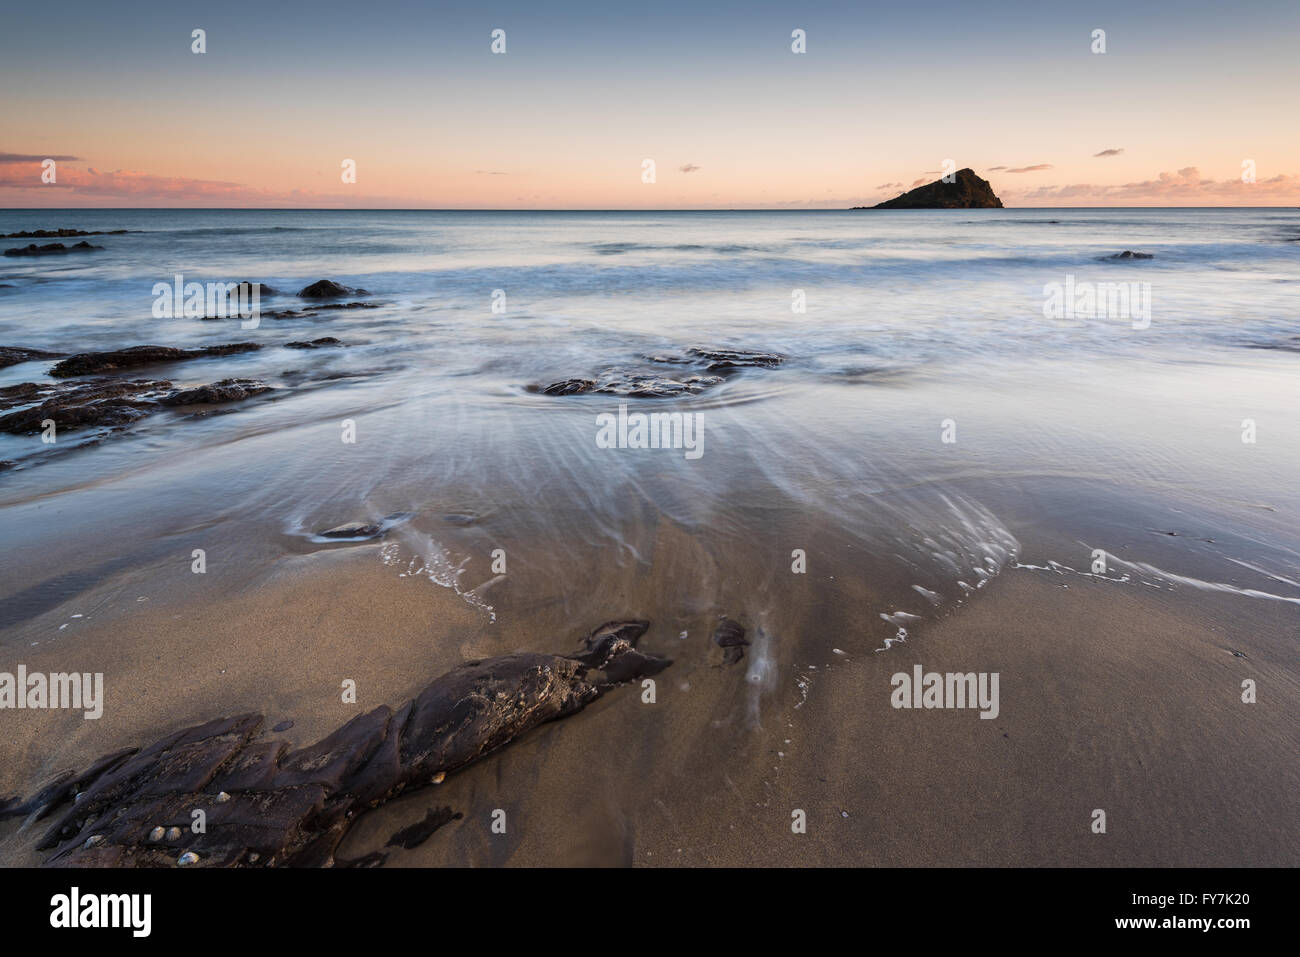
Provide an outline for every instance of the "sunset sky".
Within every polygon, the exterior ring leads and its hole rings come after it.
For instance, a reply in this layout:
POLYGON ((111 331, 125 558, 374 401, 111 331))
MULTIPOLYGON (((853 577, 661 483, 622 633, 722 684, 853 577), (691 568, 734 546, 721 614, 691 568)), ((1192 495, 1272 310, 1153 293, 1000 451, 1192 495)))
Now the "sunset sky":
POLYGON ((939 175, 945 158, 987 177, 1007 206, 1134 205, 1295 205, 1300 203, 1300 2, 1286 2, 1027 3, 614 2, 490 3, 73 2, 5 6, 0 34, 0 207, 175 206, 517 208, 837 208, 878 202, 939 175), (190 52, 194 29, 206 30, 206 54, 190 52), (506 53, 491 53, 491 32, 506 30, 506 53), (57 182, 40 182, 45 158, 56 159, 57 182), (1106 54, 1092 53, 1092 30, 1106 30, 1106 54), (791 52, 794 29, 806 30, 807 53, 791 52), (340 181, 344 159, 356 161, 356 183, 340 181), (641 182, 645 159, 656 163, 656 183, 641 182), (1242 183, 1244 160, 1255 162, 1256 183, 1242 183))

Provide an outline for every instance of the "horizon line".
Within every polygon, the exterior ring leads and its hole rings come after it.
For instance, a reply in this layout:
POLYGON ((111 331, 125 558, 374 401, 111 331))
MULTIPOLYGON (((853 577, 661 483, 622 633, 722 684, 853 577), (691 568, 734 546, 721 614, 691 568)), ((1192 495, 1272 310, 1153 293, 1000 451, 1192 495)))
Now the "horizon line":
POLYGON ((834 207, 667 207, 660 208, 579 207, 338 207, 320 206, 298 207, 240 206, 166 206, 0 207, 0 213, 116 211, 180 211, 353 212, 556 212, 567 213, 590 212, 647 213, 678 212, 787 212, 792 213, 868 211, 893 212, 973 212, 985 209, 1000 211, 1057 210, 1180 209, 1300 209, 1300 205, 1130 205, 1112 206, 1090 205, 1060 206, 919 208, 878 209, 874 206, 834 207))

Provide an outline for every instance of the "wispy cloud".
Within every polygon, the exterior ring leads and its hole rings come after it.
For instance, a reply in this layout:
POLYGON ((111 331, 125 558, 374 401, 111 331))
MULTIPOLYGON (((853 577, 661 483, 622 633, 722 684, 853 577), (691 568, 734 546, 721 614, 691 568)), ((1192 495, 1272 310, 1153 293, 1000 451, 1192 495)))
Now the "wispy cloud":
POLYGON ((1006 169, 1010 173, 1023 173, 1049 170, 1055 168, 1050 164, 1039 164, 1023 167, 1006 169))
POLYGON ((47 159, 51 159, 60 162, 78 161, 80 157, 63 155, 48 155, 44 156, 31 154, 21 154, 0 152, 0 164, 27 163, 40 163, 47 159))
POLYGON ((1101 157, 1117 156, 1124 152, 1123 148, 1105 149, 1095 154, 1093 154, 1094 158, 1101 157))
POLYGON ((991 172, 994 171, 1000 171, 1007 170, 1007 166, 995 166, 987 169, 991 172))
POLYGON ((688 163, 678 167, 679 171, 683 173, 691 173, 700 169, 701 167, 695 164, 688 163))

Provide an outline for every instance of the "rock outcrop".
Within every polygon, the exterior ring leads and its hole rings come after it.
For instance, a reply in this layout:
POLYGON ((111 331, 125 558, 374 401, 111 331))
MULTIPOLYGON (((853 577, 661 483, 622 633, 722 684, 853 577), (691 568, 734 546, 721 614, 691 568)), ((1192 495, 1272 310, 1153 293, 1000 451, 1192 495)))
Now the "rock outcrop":
POLYGON ((27 349, 16 347, 0 346, 0 368, 35 360, 60 358, 67 354, 33 349, 27 349))
POLYGON ((11 257, 25 257, 66 254, 76 252, 85 252, 103 250, 102 246, 93 246, 87 242, 83 241, 70 247, 60 243, 54 243, 43 245, 30 244, 25 247, 17 247, 4 250, 4 255, 11 257))
MULTIPOLYGON (((29 800, 0 800, 0 817, 27 816, 27 826, 60 811, 36 848, 49 853, 43 866, 92 867, 157 866, 219 867, 334 866, 336 849, 358 817, 400 793, 422 787, 476 761, 541 724, 577 713, 621 682, 658 673, 672 663, 635 650, 649 622, 617 620, 594 630, 579 650, 567 656, 521 653, 463 664, 431 682, 419 695, 394 709, 384 705, 354 718, 314 745, 292 750, 284 740, 258 738, 264 716, 246 713, 174 732, 143 748, 119 750, 104 756, 82 773, 65 772, 29 800), (191 830, 195 810, 204 812, 205 832, 191 830)), ((437 812, 420 825, 394 834, 393 843, 413 847, 455 815, 437 812)))
POLYGON ((146 345, 105 352, 75 354, 57 363, 49 370, 49 375, 58 378, 108 372, 154 364, 180 361, 197 358, 216 357, 255 351, 261 348, 260 343, 242 342, 192 349, 146 345))
POLYGON ((316 299, 325 298, 337 298, 350 295, 369 295, 365 289, 354 289, 327 279, 322 279, 300 290, 298 294, 300 298, 316 299))

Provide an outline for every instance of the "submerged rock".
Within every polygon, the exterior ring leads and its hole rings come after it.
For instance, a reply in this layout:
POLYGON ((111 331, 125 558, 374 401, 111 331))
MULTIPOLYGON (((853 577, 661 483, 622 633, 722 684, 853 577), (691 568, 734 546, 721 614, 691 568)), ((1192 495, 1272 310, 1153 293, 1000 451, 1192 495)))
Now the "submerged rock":
MULTIPOLYGON (((310 308, 315 311, 362 309, 373 309, 381 307, 380 303, 361 302, 316 304, 310 308)), ((365 294, 365 290, 356 290, 355 293, 365 294)))
MULTIPOLYGON (((176 847, 153 839, 158 827, 189 827, 194 809, 205 811, 206 832, 184 834, 186 866, 332 866, 337 848, 359 816, 402 792, 424 786, 433 776, 467 766, 543 723, 575 714, 622 682, 661 671, 672 662, 638 653, 634 647, 647 628, 646 621, 610 622, 589 635, 580 651, 570 656, 524 653, 467 662, 431 682, 420 694, 393 710, 385 705, 354 718, 314 745, 286 753, 283 741, 255 741, 264 719, 261 715, 244 714, 173 732, 141 750, 116 751, 79 776, 68 774, 27 802, 0 801, 0 818, 32 814, 35 821, 65 807, 74 786, 81 796, 57 817, 38 843, 37 851, 49 851, 43 866, 171 866, 179 862, 176 847), (86 846, 90 835, 102 836, 102 842, 86 846), (223 791, 230 799, 218 802, 213 796, 223 791)), ((444 823, 439 812, 393 836, 398 845, 413 847, 444 823)))
POLYGON ((724 381, 724 377, 746 368, 773 368, 783 363, 787 357, 774 353, 733 350, 691 348, 680 354, 659 354, 647 356, 648 361, 660 364, 694 367, 701 372, 720 373, 712 375, 694 374, 682 376, 667 376, 657 373, 614 368, 604 371, 596 378, 575 377, 540 386, 532 386, 529 390, 551 396, 565 396, 598 393, 640 398, 668 398, 695 395, 724 381))
POLYGON ((735 664, 744 658, 744 647, 751 644, 745 637, 745 629, 733 620, 724 617, 717 627, 713 636, 713 642, 724 649, 724 656, 723 660, 725 664, 735 664))
POLYGON ((1145 260, 1154 258, 1154 254, 1148 254, 1126 250, 1119 253, 1103 257, 1102 258, 1106 260, 1145 260))
POLYGON ((282 293, 265 283, 244 281, 237 284, 228 294, 232 297, 251 297, 255 290, 259 297, 277 296, 282 293))
POLYGON ((60 358, 67 354, 33 349, 25 349, 17 347, 0 346, 0 368, 35 360, 60 358))
POLYGON ((101 231, 88 231, 66 228, 60 228, 52 230, 42 229, 30 231, 25 231, 3 234, 0 238, 70 238, 97 235, 114 235, 125 234, 132 231, 124 229, 101 231))
POLYGON ((243 342, 193 349, 185 349, 152 345, 145 345, 107 352, 76 354, 57 363, 50 369, 48 374, 55 377, 67 377, 106 372, 152 364, 180 361, 197 358, 216 357, 255 351, 262 347, 259 343, 243 342))
MULTIPOLYGON (((753 367, 766 368, 775 368, 783 363, 786 357, 781 354, 740 350, 720 350, 689 348, 686 353, 687 361, 702 363, 707 371, 726 371, 753 367)), ((661 357, 655 361, 669 361, 661 357)))
POLYGON ((24 257, 65 254, 75 252, 82 252, 103 250, 102 246, 93 246, 87 242, 83 241, 70 247, 60 243, 55 243, 43 245, 30 244, 25 247, 17 247, 4 250, 4 255, 11 257, 24 257))
POLYGON ((383 532, 383 526, 379 524, 358 522, 349 522, 317 533, 319 537, 338 539, 364 539, 376 537, 383 532))
POLYGON ((355 289, 326 279, 322 279, 303 288, 297 295, 301 298, 336 298, 349 295, 369 295, 365 289, 355 289))
POLYGON ((945 183, 942 179, 913 189, 891 200, 877 204, 873 207, 853 207, 857 209, 941 209, 964 208, 1003 208, 1003 204, 993 191, 988 181, 980 177, 970 168, 963 168, 955 173, 953 182, 945 183))
POLYGON ((597 393, 639 398, 666 398, 697 394, 723 381, 722 377, 694 375, 677 379, 646 373, 635 373, 613 370, 602 374, 600 380, 578 378, 562 380, 543 387, 533 387, 533 391, 550 396, 565 396, 597 393))
POLYGON ((424 819, 394 833, 384 846, 397 846, 409 850, 420 846, 437 830, 453 820, 461 819, 463 815, 458 812, 453 813, 450 807, 429 808, 424 819))
POLYGON ((236 401, 269 391, 273 388, 261 380, 241 378, 232 378, 193 388, 173 392, 160 400, 163 405, 172 406, 195 404, 204 404, 236 401))
POLYGON ((176 390, 168 380, 99 378, 72 383, 26 383, 0 388, 0 409, 27 406, 0 416, 0 433, 29 434, 43 431, 45 421, 53 421, 59 431, 90 427, 121 427, 171 406, 238 401, 272 389, 266 383, 252 379, 229 379, 188 389, 176 390))
POLYGON ((313 349, 332 346, 339 346, 343 344, 336 337, 323 337, 308 341, 292 341, 285 344, 284 348, 303 349, 313 349))
POLYGON ((43 431, 46 420, 52 420, 58 430, 98 426, 122 426, 157 411, 159 398, 171 389, 171 383, 164 380, 121 380, 108 377, 69 385, 25 383, 0 390, 0 408, 38 400, 37 404, 0 416, 0 431, 15 434, 29 434, 43 431))

